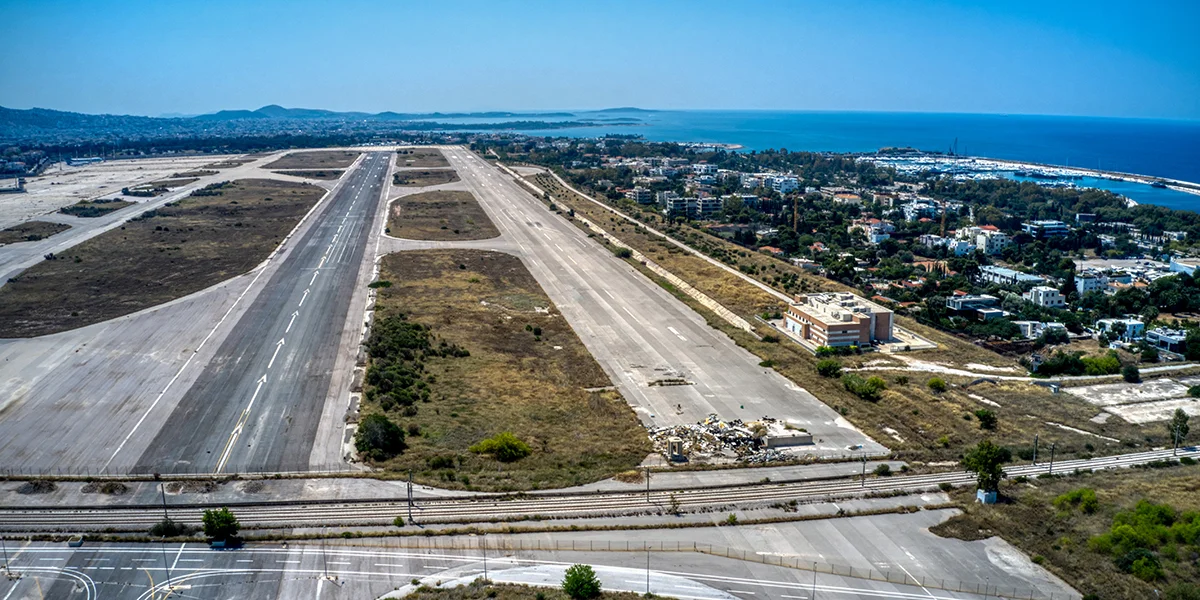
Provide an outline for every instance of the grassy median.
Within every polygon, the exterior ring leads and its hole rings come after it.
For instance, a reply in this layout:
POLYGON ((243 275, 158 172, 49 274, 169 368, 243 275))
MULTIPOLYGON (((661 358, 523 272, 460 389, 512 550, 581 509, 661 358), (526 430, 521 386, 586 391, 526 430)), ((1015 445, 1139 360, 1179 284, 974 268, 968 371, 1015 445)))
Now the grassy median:
POLYGON ((397 150, 397 154, 396 167, 419 167, 428 168, 449 167, 450 165, 440 150, 432 148, 409 148, 397 150))
POLYGON ((472 193, 463 191, 433 191, 403 196, 395 200, 389 208, 388 234, 399 238, 419 240, 470 240, 487 239, 499 236, 499 232, 480 205, 472 193))
POLYGON ((242 180, 218 186, 210 186, 196 195, 169 204, 40 262, 0 287, 0 338, 37 336, 73 329, 142 310, 190 294, 245 272, 262 262, 326 191, 311 185, 271 180, 242 180))
POLYGON ((69 229, 69 225, 39 221, 29 221, 0 230, 0 245, 40 240, 69 229))
POLYGON ((328 151, 296 152, 288 154, 264 166, 265 169, 343 169, 349 167, 358 157, 362 153, 353 151, 332 150, 328 151))
POLYGON ((459 181, 460 177, 454 169, 427 169, 425 170, 404 170, 396 171, 393 175, 393 185, 409 187, 422 187, 445 184, 459 181))
MULTIPOLYGON (((1121 469, 1061 477, 1008 481, 1002 484, 1002 502, 994 506, 974 503, 974 488, 955 490, 954 495, 964 513, 930 529, 942 536, 975 541, 997 535, 1029 554, 1034 560, 1084 594, 1095 594, 1104 600, 1154 598, 1153 589, 1165 590, 1174 585, 1200 585, 1200 540, 1194 535, 1200 528, 1187 526, 1188 512, 1200 511, 1200 466, 1163 462, 1152 468, 1121 469), (1138 502, 1144 500, 1171 507, 1175 515, 1163 529, 1136 515, 1138 502), (1130 525, 1126 547, 1113 547, 1098 538, 1112 529, 1115 518, 1130 525), (1132 561, 1125 561, 1126 555, 1145 556, 1139 546, 1152 555, 1142 566, 1157 562, 1160 573, 1156 574, 1150 569, 1134 572, 1132 561)), ((1166 511, 1154 508, 1153 512, 1166 517, 1166 511)))
POLYGON ((275 173, 279 174, 311 179, 324 180, 337 180, 344 174, 344 170, 336 169, 316 169, 312 170, 276 170, 275 173))
POLYGON ((507 491, 564 487, 595 481, 637 466, 651 451, 645 431, 620 393, 607 388, 612 383, 519 259, 503 253, 471 250, 433 250, 396 253, 383 258, 381 277, 392 286, 378 288, 376 331, 391 319, 392 330, 400 318, 427 327, 430 348, 411 355, 407 365, 423 374, 404 391, 380 383, 368 374, 363 413, 384 413, 407 431, 407 450, 380 465, 389 471, 414 471, 418 481, 443 487, 507 491), (503 432, 512 433, 532 450, 528 456, 508 462, 471 450, 472 446, 503 432))
POLYGON ((111 199, 96 199, 98 200, 82 201, 75 204, 66 206, 59 209, 60 213, 83 218, 94 218, 103 216, 132 205, 134 203, 121 200, 111 199))

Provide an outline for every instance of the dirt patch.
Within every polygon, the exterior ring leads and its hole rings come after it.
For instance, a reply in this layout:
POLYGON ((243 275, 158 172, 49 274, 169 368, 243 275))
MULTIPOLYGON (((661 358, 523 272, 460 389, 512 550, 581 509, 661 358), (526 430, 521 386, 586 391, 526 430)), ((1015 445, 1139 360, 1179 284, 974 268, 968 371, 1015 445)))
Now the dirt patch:
POLYGON ((166 493, 171 494, 207 494, 217 491, 220 486, 219 482, 211 481, 178 481, 166 483, 165 488, 166 493))
POLYGON ((69 225, 39 221, 30 221, 0 230, 0 245, 40 240, 69 229, 69 225))
POLYGON ((390 207, 387 233, 395 237, 418 240, 468 240, 487 239, 499 236, 499 232, 472 194, 464 191, 434 191, 404 196, 394 201, 390 207))
POLYGON ((57 485, 53 481, 39 480, 35 480, 26 482, 17 488, 17 493, 24 495, 28 495, 45 494, 53 492, 57 489, 57 485))
POLYGON ((435 169, 433 170, 408 170, 398 171, 393 174, 393 186, 422 187, 445 184, 459 181, 460 177, 454 169, 435 169))
POLYGON ((119 482, 90 482, 81 487, 80 492, 84 494, 92 494, 96 493, 108 495, 123 495, 129 492, 129 488, 126 484, 119 482))
POLYGON ((297 152, 288 154, 277 160, 266 165, 264 169, 343 169, 349 167, 358 157, 362 153, 351 151, 315 151, 313 152, 297 152))
POLYGON ((204 169, 212 169, 221 170, 234 168, 253 162, 256 158, 245 157, 243 158, 232 159, 211 163, 203 166, 204 169))
POLYGON ((417 148, 415 149, 401 149, 397 150, 396 167, 449 167, 450 165, 440 150, 429 148, 417 148))
POLYGON ((218 170, 204 169, 197 169, 173 174, 172 179, 193 178, 197 178, 214 175, 218 173, 218 170))
POLYGON ((121 200, 113 199, 98 199, 90 201, 83 201, 58 209, 61 213, 83 218, 94 218, 103 216, 132 205, 133 203, 121 200))
POLYGON ((319 169, 317 170, 276 170, 275 173, 311 179, 324 180, 337 180, 344 174, 345 170, 333 169, 319 169))
POLYGON ((242 180, 198 191, 195 195, 149 212, 121 226, 75 246, 22 272, 0 289, 0 338, 37 336, 76 328, 142 310, 195 292, 250 270, 264 259, 326 191, 312 185, 270 180, 242 180))
POLYGON ((142 197, 151 197, 160 195, 196 182, 198 178, 183 178, 181 179, 168 179, 127 187, 122 189, 122 193, 127 196, 142 197))
MULTIPOLYGON (((377 321, 397 313, 429 327, 436 339, 468 350, 469 356, 425 358, 423 380, 428 389, 427 399, 386 411, 389 417, 409 431, 407 451, 383 465, 401 473, 413 468, 419 481, 443 487, 500 490, 552 488, 597 481, 636 467, 651 452, 646 432, 619 393, 608 389, 591 393, 588 388, 607 388, 609 379, 519 259, 503 253, 468 250, 404 251, 383 259, 381 278, 398 284, 379 289, 377 321), (469 447, 500 432, 511 432, 530 446, 532 455, 507 464, 469 451, 469 447), (526 297, 541 310, 524 311, 493 300, 526 297)), ((363 413, 384 412, 368 379, 363 413)))
POLYGON ((241 484, 238 489, 243 493, 248 494, 256 494, 261 492, 265 488, 265 484, 261 481, 255 480, 253 481, 248 481, 241 484))

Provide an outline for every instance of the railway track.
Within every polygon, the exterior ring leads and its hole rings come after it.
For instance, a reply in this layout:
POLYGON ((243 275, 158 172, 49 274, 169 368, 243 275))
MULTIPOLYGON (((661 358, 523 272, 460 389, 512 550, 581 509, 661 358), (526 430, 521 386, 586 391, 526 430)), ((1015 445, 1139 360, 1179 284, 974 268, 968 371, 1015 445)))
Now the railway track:
MULTIPOLYGON (((927 474, 801 482, 774 483, 701 489, 656 490, 639 492, 506 496, 486 496, 419 501, 412 512, 421 523, 464 522, 539 517, 553 518, 610 516, 663 510, 674 502, 683 510, 698 510, 797 501, 804 502, 871 495, 917 493, 937 490, 944 484, 956 486, 973 484, 975 475, 960 471, 927 474)), ((408 507, 405 498, 393 500, 351 500, 318 503, 292 502, 261 502, 233 505, 242 525, 254 527, 287 527, 329 525, 389 525, 396 516, 408 516, 408 507)), ((8 531, 72 531, 111 529, 142 530, 163 518, 162 506, 110 506, 0 507, 0 529, 8 531)), ((1097 458, 1059 461, 1053 465, 1053 473, 1066 473, 1082 469, 1096 470, 1128 467, 1174 458, 1170 449, 1097 458)), ((199 524, 203 510, 212 504, 169 505, 170 518, 183 523, 199 524)), ((1009 477, 1033 477, 1050 472, 1050 464, 1008 467, 1009 477)), ((1178 457, 1200 458, 1199 449, 1189 448, 1179 450, 1178 457)))

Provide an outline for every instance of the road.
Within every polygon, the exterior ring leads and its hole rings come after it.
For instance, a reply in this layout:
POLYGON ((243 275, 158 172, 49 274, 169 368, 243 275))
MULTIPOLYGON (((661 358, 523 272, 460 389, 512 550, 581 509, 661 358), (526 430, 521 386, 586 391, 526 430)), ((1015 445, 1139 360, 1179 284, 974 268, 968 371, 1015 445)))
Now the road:
MULTIPOLYGON (((163 597, 169 571, 175 594, 185 598, 374 598, 391 592, 404 593, 415 579, 427 585, 465 582, 484 575, 495 582, 557 585, 567 565, 579 563, 593 564, 606 590, 653 594, 691 600, 808 600, 815 589, 818 598, 845 598, 849 600, 938 598, 978 599, 1021 590, 1023 599, 1036 589, 1035 598, 1079 597, 1026 562, 994 560, 993 542, 910 540, 942 515, 907 515, 893 519, 847 519, 773 534, 740 527, 723 529, 726 538, 755 541, 764 554, 844 558, 844 541, 869 534, 887 542, 884 548, 867 548, 867 556, 852 552, 862 569, 856 576, 835 575, 692 552, 666 551, 636 552, 597 550, 496 550, 507 545, 508 537, 491 542, 486 552, 480 539, 460 539, 463 545, 455 549, 383 547, 365 544, 254 545, 235 551, 214 552, 201 544, 90 544, 75 550, 60 544, 9 542, 12 570, 23 576, 15 581, 0 578, 0 598, 7 600, 43 598, 109 598, 146 600, 163 597), (987 593, 967 593, 877 580, 888 571, 940 583, 943 570, 990 587, 987 593), (785 536, 806 545, 792 554, 793 546, 780 538, 785 536), (930 546, 942 543, 952 547, 940 553, 930 546)), ((566 535, 523 537, 532 546, 546 544, 569 548, 566 535)), ((585 537, 578 542, 602 549, 608 544, 585 537)), ((611 545, 621 547, 624 536, 617 534, 611 545)))
POLYGON ((706 323, 699 314, 613 254, 565 218, 555 214, 502 171, 462 148, 448 148, 443 152, 501 232, 503 241, 515 247, 517 253, 647 427, 694 423, 713 413, 724 419, 754 420, 766 416, 788 420, 814 434, 815 445, 805 447, 803 452, 823 456, 887 453, 887 449, 856 429, 824 403, 773 370, 758 366, 761 360, 706 323), (654 385, 659 380, 686 379, 688 385, 654 385))
POLYGON ((371 153, 349 174, 330 200, 312 216, 314 224, 292 243, 290 252, 223 342, 141 455, 134 469, 138 472, 228 472, 306 469, 329 388, 335 359, 357 277, 362 266, 367 237, 390 165, 391 153, 371 153))

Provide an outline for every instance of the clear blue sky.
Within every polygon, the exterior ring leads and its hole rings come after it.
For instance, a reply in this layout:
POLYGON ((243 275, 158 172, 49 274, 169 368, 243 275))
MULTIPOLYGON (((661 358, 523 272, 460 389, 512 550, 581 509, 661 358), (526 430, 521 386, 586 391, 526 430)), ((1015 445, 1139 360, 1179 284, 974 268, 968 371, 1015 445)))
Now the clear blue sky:
POLYGON ((0 106, 133 114, 194 113, 266 105, 372 111, 536 110, 636 106, 667 109, 708 108, 1016 113, 1200 119, 1200 1, 967 1, 743 2, 690 0, 674 2, 344 1, 135 1, 1 0, 0 5, 0 106))

